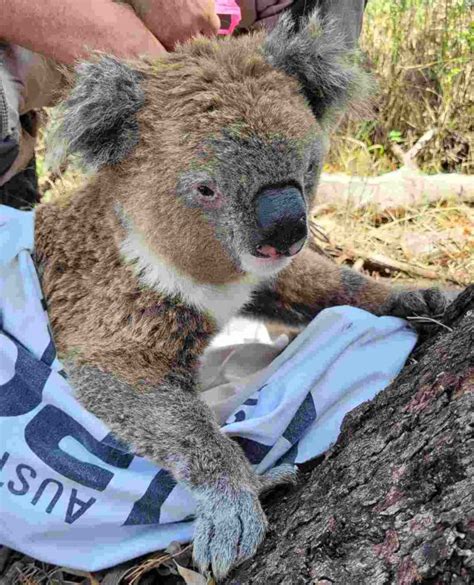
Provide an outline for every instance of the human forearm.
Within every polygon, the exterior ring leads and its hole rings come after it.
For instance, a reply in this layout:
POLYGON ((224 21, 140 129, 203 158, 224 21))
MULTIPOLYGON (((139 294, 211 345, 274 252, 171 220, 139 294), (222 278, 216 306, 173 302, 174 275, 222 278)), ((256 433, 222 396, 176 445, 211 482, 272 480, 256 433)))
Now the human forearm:
POLYGON ((144 54, 156 55, 164 51, 163 47, 128 6, 107 0, 44 0, 37 2, 30 0, 0 0, 0 38, 12 43, 17 44, 66 64, 73 63, 76 59, 84 57, 93 50, 100 50, 121 57, 132 57, 144 54))

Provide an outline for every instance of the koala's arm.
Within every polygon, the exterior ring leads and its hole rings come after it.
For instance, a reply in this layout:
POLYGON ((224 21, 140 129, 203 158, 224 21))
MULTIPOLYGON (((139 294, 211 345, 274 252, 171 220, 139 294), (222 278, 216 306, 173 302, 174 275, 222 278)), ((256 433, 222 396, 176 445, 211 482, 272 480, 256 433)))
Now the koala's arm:
POLYGON ((91 412, 107 424, 117 438, 132 446, 135 453, 149 459, 170 472, 175 479, 185 484, 191 491, 197 503, 197 516, 194 537, 194 557, 204 571, 210 564, 217 578, 224 576, 235 563, 253 555, 265 534, 267 523, 258 498, 260 492, 291 480, 294 472, 290 466, 280 466, 265 476, 257 478, 239 446, 222 433, 209 408, 199 397, 190 376, 169 376, 167 381, 156 387, 135 388, 92 366, 79 366, 66 361, 66 370, 80 402, 91 412))
POLYGON ((361 308, 377 315, 390 315, 405 317, 414 315, 435 316, 443 313, 447 304, 446 296, 438 289, 414 290, 393 287, 370 278, 348 268, 339 266, 318 253, 306 248, 295 258, 290 266, 282 271, 274 282, 266 285, 254 294, 251 302, 243 308, 244 315, 282 322, 289 325, 306 325, 323 309, 334 306, 347 305, 361 308))

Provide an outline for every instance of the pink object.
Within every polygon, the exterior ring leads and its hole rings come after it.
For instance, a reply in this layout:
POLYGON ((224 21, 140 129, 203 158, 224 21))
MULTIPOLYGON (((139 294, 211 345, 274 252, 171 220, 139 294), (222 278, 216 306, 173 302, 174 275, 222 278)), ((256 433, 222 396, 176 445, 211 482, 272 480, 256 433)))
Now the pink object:
MULTIPOLYGON (((216 11, 219 16, 225 16, 230 17, 230 21, 226 29, 223 24, 222 27, 218 32, 218 34, 225 35, 231 35, 241 20, 241 11, 238 5, 235 0, 216 0, 216 11)), ((221 22, 222 24, 222 17, 221 22)))

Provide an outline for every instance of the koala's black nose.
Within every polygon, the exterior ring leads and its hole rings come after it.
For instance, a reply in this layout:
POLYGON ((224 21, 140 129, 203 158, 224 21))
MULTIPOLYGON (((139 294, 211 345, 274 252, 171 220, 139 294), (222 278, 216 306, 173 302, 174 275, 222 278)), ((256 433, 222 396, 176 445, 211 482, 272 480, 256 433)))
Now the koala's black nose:
POLYGON ((273 257, 281 255, 291 256, 299 252, 303 246, 307 236, 306 213, 306 205, 300 189, 292 186, 270 188, 263 191, 258 195, 255 203, 256 209, 257 223, 261 230, 261 238, 256 247, 256 256, 273 257))

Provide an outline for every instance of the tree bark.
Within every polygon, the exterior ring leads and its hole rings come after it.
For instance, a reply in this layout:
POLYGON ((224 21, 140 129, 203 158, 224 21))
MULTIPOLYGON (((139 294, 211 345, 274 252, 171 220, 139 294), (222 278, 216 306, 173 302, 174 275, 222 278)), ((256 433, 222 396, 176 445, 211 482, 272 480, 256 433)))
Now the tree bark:
POLYGON ((442 328, 418 347, 397 379, 372 401, 365 403, 346 416, 338 442, 325 456, 304 471, 299 487, 292 491, 274 493, 266 502, 271 529, 264 543, 255 557, 235 570, 226 583, 230 585, 303 585, 416 584, 458 584, 474 582, 474 503, 473 490, 474 455, 472 435, 474 374, 474 284, 464 291, 447 311, 442 328))

